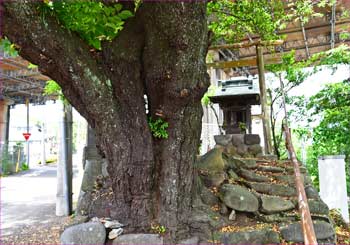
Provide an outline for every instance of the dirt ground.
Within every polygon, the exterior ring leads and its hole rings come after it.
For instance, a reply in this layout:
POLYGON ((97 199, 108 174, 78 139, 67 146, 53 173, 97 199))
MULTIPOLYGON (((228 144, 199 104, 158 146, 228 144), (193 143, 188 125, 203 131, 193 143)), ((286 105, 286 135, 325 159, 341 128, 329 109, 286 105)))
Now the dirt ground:
POLYGON ((64 217, 57 217, 55 220, 51 220, 47 223, 35 223, 28 225, 23 226, 19 229, 17 229, 10 235, 1 236, 0 240, 0 244, 56 244, 60 244, 59 239, 60 234, 63 230, 66 224, 69 223, 70 218, 64 217))

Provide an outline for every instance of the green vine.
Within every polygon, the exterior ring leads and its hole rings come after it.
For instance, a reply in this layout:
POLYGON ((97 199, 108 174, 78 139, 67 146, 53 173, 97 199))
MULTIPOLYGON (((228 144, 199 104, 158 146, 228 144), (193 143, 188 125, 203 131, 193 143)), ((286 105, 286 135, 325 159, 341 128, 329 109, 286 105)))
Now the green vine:
POLYGON ((152 119, 152 117, 148 117, 148 124, 150 128, 152 135, 156 138, 161 138, 166 139, 168 138, 168 134, 167 129, 169 125, 168 122, 164 121, 162 118, 152 119))

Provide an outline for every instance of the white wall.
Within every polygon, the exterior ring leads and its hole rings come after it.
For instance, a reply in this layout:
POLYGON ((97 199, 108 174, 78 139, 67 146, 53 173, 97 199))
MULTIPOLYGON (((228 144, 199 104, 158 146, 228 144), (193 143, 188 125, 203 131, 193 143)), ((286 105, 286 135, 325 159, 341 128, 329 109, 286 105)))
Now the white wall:
POLYGON ((339 209, 345 221, 349 224, 349 215, 347 199, 346 183, 345 166, 345 155, 339 155, 337 156, 323 156, 318 159, 319 176, 320 186, 320 195, 323 201, 327 204, 330 209, 339 209))

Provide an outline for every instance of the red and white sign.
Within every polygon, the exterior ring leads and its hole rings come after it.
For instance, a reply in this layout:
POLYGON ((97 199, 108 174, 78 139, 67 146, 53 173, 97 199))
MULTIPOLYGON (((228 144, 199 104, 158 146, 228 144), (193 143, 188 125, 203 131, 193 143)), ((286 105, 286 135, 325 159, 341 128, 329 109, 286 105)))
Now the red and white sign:
POLYGON ((29 137, 30 139, 31 133, 23 133, 23 135, 26 141, 28 141, 29 137))

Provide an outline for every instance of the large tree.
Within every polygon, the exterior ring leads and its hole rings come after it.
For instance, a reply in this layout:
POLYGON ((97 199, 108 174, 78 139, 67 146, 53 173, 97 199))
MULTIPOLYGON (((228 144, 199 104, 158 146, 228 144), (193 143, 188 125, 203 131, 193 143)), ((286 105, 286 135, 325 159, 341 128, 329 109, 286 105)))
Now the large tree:
POLYGON ((180 230, 185 226, 190 208, 193 166, 200 138, 202 110, 200 100, 208 85, 205 60, 208 42, 208 37, 205 2, 191 3, 161 3, 143 4, 125 24, 124 28, 115 39, 102 43, 102 50, 98 52, 92 51, 88 44, 75 33, 64 28, 53 15, 42 15, 41 8, 42 3, 34 1, 25 3, 9 1, 2 4, 2 32, 18 46, 21 56, 38 65, 41 72, 58 82, 66 98, 87 120, 90 125, 95 129, 98 147, 108 160, 108 170, 112 182, 115 204, 112 215, 122 222, 128 223, 136 232, 149 228, 153 219, 166 227, 171 232, 180 230), (153 117, 160 115, 169 125, 167 130, 168 139, 153 139, 147 121, 144 95, 147 95, 149 115, 153 117))
MULTIPOLYGON (((193 177, 193 164, 195 160, 201 129, 202 110, 200 101, 209 84, 205 61, 208 45, 208 37, 206 1, 184 1, 146 2, 137 1, 136 12, 134 3, 125 1, 122 5, 111 0, 97 1, 45 1, 5 1, 1 3, 1 33, 17 46, 21 56, 39 66, 41 72, 55 80, 61 87, 66 98, 87 120, 91 127, 95 129, 98 149, 108 159, 108 169, 114 202, 112 207, 107 214, 123 222, 128 223, 129 231, 146 231, 155 222, 165 226, 171 237, 176 237, 181 231, 187 231, 191 208, 191 193, 193 177), (160 138, 153 137, 152 130, 156 120, 169 124, 167 132, 159 134, 167 137, 160 138), (144 109, 146 95, 148 112, 144 109)), ((282 1, 255 1, 249 0, 235 1, 223 0, 211 2, 209 11, 212 15, 211 28, 217 35, 217 41, 232 40, 234 36, 243 37, 248 33, 252 34, 257 33, 268 39, 279 37, 273 33, 282 27, 286 20, 282 1)), ((304 1, 296 1, 297 4, 290 6, 289 10, 297 10, 299 5, 305 9, 304 1)))

